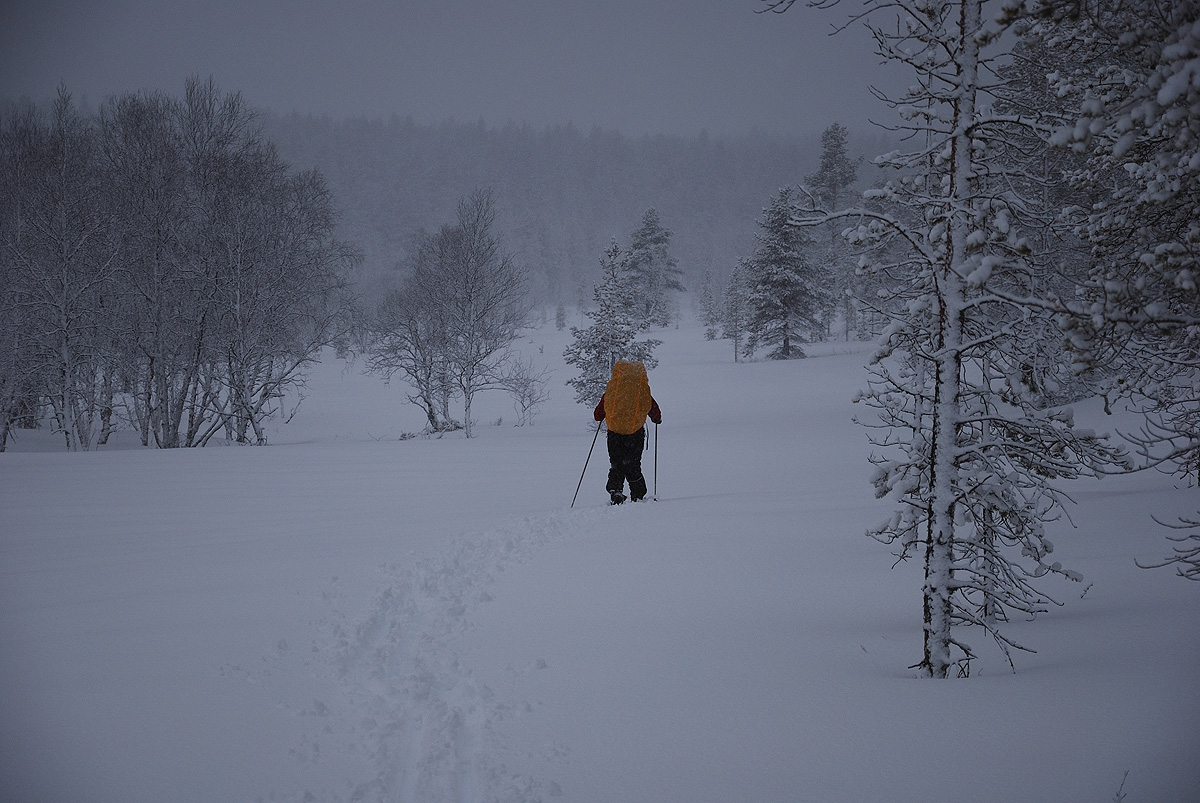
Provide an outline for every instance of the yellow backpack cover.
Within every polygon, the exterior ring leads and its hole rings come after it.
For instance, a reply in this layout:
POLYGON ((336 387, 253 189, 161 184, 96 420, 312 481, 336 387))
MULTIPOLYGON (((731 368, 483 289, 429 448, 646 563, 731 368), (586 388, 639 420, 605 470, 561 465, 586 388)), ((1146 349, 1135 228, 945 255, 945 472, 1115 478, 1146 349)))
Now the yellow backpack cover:
POLYGON ((609 431, 621 434, 633 434, 643 427, 651 407, 651 396, 646 369, 642 362, 618 361, 614 364, 612 377, 607 384, 604 399, 605 420, 609 431))

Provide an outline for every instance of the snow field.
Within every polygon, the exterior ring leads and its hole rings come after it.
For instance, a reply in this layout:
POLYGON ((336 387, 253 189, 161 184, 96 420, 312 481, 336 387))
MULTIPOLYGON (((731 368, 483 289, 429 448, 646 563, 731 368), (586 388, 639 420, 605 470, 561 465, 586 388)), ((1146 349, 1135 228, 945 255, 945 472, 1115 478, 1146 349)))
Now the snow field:
MULTIPOLYGON (((488 426, 513 414, 503 396, 479 397, 477 439, 395 440, 421 426, 399 391, 330 361, 318 367, 296 418, 272 429, 272 447, 169 452, 130 449, 84 454, 16 450, 0 457, 0 800, 177 801, 981 801, 1108 801, 1122 783, 1127 802, 1200 799, 1200 702, 1194 692, 1199 601, 1194 584, 1132 564, 1166 554, 1161 532, 1148 521, 1194 511, 1194 492, 1149 474, 1077 484, 1076 530, 1055 524, 1059 558, 1086 581, 1046 586, 1066 607, 1008 629, 1038 653, 1018 656, 1016 675, 977 634, 975 678, 939 683, 911 677, 920 649, 920 567, 893 564, 887 549, 861 534, 891 509, 872 497, 864 432, 850 421, 865 353, 838 343, 815 348, 804 362, 732 364, 726 342, 708 343, 689 327, 665 331, 651 385, 665 415, 659 433, 658 502, 609 508, 602 486, 607 459, 598 440, 575 510, 567 509, 593 434, 590 413, 572 402, 560 356, 569 334, 540 329, 522 345, 556 368, 551 400, 532 427, 488 426)), ((1111 429, 1090 405, 1078 414, 1111 429)), ((643 465, 653 483, 653 451, 643 465)))

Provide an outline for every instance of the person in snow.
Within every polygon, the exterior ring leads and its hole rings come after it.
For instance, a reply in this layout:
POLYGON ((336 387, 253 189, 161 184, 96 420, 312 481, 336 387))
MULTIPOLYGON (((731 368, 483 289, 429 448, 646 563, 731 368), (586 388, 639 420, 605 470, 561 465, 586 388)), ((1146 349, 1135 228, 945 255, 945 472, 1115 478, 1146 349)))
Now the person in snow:
POLYGON ((623 490, 626 480, 629 486, 629 498, 636 502, 644 498, 647 492, 647 485, 641 469, 641 457, 645 442, 645 421, 647 417, 656 424, 661 424, 661 411, 651 394, 645 367, 642 362, 617 361, 603 396, 594 411, 594 420, 606 422, 610 468, 606 485, 612 504, 620 504, 626 500, 623 490))

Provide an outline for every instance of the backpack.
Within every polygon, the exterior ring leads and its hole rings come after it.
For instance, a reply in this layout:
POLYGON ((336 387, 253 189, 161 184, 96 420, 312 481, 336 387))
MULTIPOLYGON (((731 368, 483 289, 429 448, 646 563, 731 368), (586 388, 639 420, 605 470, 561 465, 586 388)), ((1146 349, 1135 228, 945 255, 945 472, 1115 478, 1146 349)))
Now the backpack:
POLYGON ((633 434, 642 429, 652 404, 649 384, 645 367, 642 362, 618 361, 613 365, 613 375, 607 384, 604 396, 605 419, 609 431, 621 434, 633 434))

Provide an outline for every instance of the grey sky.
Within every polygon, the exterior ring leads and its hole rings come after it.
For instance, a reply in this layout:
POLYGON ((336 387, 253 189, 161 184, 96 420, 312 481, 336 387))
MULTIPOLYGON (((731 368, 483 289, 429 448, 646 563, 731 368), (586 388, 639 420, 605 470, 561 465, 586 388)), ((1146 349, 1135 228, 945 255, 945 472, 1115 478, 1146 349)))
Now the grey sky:
POLYGON ((849 7, 822 12, 798 5, 785 15, 755 14, 756 0, 343 0, 0 0, 0 97, 50 98, 60 82, 94 106, 110 94, 154 87, 179 95, 187 75, 213 76, 224 91, 240 91, 253 107, 336 116, 411 116, 418 122, 483 119, 496 126, 510 121, 538 126, 570 122, 585 129, 595 125, 629 134, 743 133, 754 127, 773 133, 819 131, 836 119, 854 128, 866 127, 867 117, 889 122, 889 112, 872 99, 866 85, 887 83, 864 32, 856 27, 830 38, 831 25, 845 21, 849 7))

